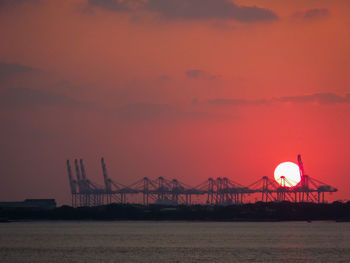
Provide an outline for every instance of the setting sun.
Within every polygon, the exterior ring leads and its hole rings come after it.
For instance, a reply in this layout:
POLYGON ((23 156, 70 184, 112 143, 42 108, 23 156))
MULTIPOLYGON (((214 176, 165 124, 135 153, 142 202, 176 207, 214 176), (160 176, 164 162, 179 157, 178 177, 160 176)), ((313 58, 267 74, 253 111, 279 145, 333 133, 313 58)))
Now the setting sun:
POLYGON ((292 162, 284 162, 279 164, 276 168, 274 172, 274 177, 277 182, 281 185, 289 187, 293 187, 299 183, 301 179, 300 174, 300 170, 298 165, 292 162), (283 176, 285 179, 285 184, 283 181, 283 176))

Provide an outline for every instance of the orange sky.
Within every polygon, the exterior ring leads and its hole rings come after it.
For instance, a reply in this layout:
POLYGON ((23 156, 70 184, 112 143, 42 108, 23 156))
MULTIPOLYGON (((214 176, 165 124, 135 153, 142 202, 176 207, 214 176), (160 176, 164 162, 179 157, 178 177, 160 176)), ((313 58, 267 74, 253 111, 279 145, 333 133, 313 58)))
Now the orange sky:
POLYGON ((194 185, 212 177, 225 176, 246 186, 264 175, 272 178, 274 168, 282 161, 296 161, 297 154, 302 154, 306 171, 309 175, 338 188, 339 192, 331 196, 330 200, 344 200, 350 197, 349 161, 350 151, 349 132, 350 126, 350 66, 349 1, 313 0, 244 0, 239 1, 219 0, 181 0, 175 1, 145 0, 123 1, 111 0, 51 1, 29 0, 2 0, 0 4, 0 155, 0 200, 19 200, 30 197, 37 198, 54 197, 61 203, 69 203, 70 197, 65 165, 66 158, 85 158, 88 175, 93 181, 103 183, 98 160, 104 155, 112 178, 125 185, 145 176, 175 178, 194 185))

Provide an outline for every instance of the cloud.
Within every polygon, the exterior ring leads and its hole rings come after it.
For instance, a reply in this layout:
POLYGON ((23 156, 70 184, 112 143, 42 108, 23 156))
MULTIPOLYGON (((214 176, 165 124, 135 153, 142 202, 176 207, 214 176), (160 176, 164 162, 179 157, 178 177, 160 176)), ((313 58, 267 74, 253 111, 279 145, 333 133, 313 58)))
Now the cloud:
POLYGON ((112 11, 119 12, 146 11, 154 12, 167 19, 186 19, 190 20, 194 19, 198 20, 209 19, 227 19, 234 20, 245 23, 251 22, 268 21, 277 20, 278 16, 270 10, 253 6, 240 6, 229 0, 146 0, 148 1, 140 0, 126 0, 122 1, 118 0, 89 0, 88 2, 89 6, 94 6, 112 11))
POLYGON ((162 81, 167 81, 171 80, 171 77, 168 75, 161 75, 157 78, 162 81))
POLYGON ((231 105, 235 106, 248 105, 259 105, 268 103, 268 101, 264 100, 253 100, 235 99, 226 99, 220 98, 218 99, 208 100, 207 102, 208 104, 217 105, 231 105))
POLYGON ((3 90, 7 88, 14 87, 29 87, 27 86, 33 87, 34 83, 36 87, 43 79, 45 74, 46 73, 38 69, 32 67, 14 63, 8 63, 0 62, 0 90, 3 90))
MULTIPOLYGON (((298 103, 302 103, 306 104, 308 103, 325 105, 326 104, 333 104, 350 103, 350 94, 346 94, 345 96, 341 96, 333 93, 314 93, 314 94, 295 96, 287 96, 276 98, 264 99, 256 100, 234 99, 221 98, 209 100, 202 102, 211 105, 229 105, 233 106, 262 105, 266 105, 276 103, 291 103, 293 104, 298 103)), ((202 103, 195 99, 195 104, 202 103)))
POLYGON ((12 64, 0 62, 0 80, 1 80, 15 74, 23 73, 27 73, 36 71, 37 70, 31 67, 25 66, 18 64, 12 64))
POLYGON ((34 108, 40 106, 82 106, 87 104, 77 101, 64 95, 56 93, 43 91, 34 89, 24 88, 10 88, 6 89, 0 93, 0 107, 11 108, 34 108))
POLYGON ((191 69, 193 70, 188 70, 185 72, 187 77, 193 79, 211 80, 217 79, 218 77, 217 75, 213 75, 205 71, 198 69, 191 69))
POLYGON ((39 2, 41 0, 0 0, 0 11, 2 10, 6 10, 18 7, 22 5, 22 4, 29 3, 39 2))
POLYGON ((133 10, 134 9, 132 4, 133 2, 137 3, 137 1, 130 1, 106 0, 88 0, 88 4, 91 6, 95 6, 112 11, 123 12, 128 12, 133 10))
POLYGON ((117 109, 116 114, 117 118, 130 121, 131 120, 189 120, 207 118, 213 117, 214 115, 204 112, 189 111, 183 110, 171 105, 167 104, 161 104, 145 103, 141 102, 139 103, 131 104, 127 104, 117 109))
POLYGON ((300 11, 294 14, 293 16, 294 18, 303 19, 315 19, 325 17, 329 15, 330 13, 328 9, 324 8, 317 8, 313 9, 309 9, 304 11, 300 11))
POLYGON ((158 104, 140 103, 137 103, 133 104, 128 104, 123 106, 118 109, 118 116, 121 117, 131 119, 137 119, 141 118, 141 119, 145 118, 147 119, 156 117, 160 117, 166 115, 172 114, 176 111, 175 110, 174 108, 167 104, 158 104))
POLYGON ((314 94, 298 96, 289 96, 283 97, 276 99, 276 100, 280 102, 297 103, 310 103, 327 104, 348 103, 350 103, 350 94, 348 94, 344 96, 340 96, 336 94, 332 93, 316 93, 314 94))

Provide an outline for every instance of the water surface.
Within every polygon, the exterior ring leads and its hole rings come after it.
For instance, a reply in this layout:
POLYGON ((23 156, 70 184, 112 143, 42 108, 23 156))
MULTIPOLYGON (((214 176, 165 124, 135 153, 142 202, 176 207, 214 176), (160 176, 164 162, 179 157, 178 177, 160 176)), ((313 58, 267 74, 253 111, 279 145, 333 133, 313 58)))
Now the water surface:
POLYGON ((35 263, 48 262, 60 263, 69 262, 79 263, 106 262, 150 262, 154 263, 161 262, 277 262, 350 262, 350 223, 320 222, 276 222, 272 223, 210 222, 140 222, 133 221, 108 222, 20 222, 0 224, 0 262, 4 263, 31 262, 35 263))

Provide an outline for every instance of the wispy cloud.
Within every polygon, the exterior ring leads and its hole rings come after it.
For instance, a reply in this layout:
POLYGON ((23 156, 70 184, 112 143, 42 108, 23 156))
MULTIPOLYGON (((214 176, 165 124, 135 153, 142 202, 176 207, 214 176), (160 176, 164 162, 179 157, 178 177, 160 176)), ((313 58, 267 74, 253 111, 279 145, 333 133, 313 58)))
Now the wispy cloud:
POLYGON ((88 104, 80 102, 74 99, 61 94, 33 89, 27 88, 10 88, 3 90, 0 94, 0 107, 5 108, 26 109, 30 109, 42 106, 87 106, 88 104))
POLYGON ((278 16, 270 10, 264 8, 260 8, 256 6, 240 6, 229 0, 149 0, 145 1, 141 0, 126 0, 122 1, 116 0, 89 0, 88 3, 90 7, 97 7, 116 12, 122 12, 145 11, 154 12, 167 19, 194 19, 198 20, 209 19, 227 19, 234 20, 245 23, 250 22, 268 21, 277 20, 278 16))
POLYGON ((30 67, 18 64, 14 64, 8 63, 0 62, 0 80, 2 80, 15 74, 25 73, 37 71, 38 70, 31 67, 30 67))
POLYGON ((328 9, 324 8, 313 8, 315 9, 310 9, 302 11, 297 12, 293 14, 294 19, 295 18, 302 19, 315 19, 325 17, 329 15, 330 13, 328 9))
POLYGON ((171 105, 167 104, 163 104, 145 103, 141 102, 139 103, 131 104, 127 104, 120 107, 116 110, 116 114, 117 118, 128 121, 131 120, 177 120, 200 119, 205 118, 212 117, 210 113, 205 112, 187 111, 171 105))
POLYGON ((8 10, 22 6, 23 4, 30 3, 37 3, 41 0, 0 0, 0 11, 5 10, 7 11, 8 10))
MULTIPOLYGON (((257 105, 266 105, 276 103, 302 103, 307 104, 305 103, 320 104, 331 104, 350 103, 350 94, 346 94, 345 96, 338 95, 333 93, 316 93, 312 94, 296 96, 287 96, 276 98, 265 99, 255 100, 237 99, 221 98, 208 100, 203 103, 214 105, 227 105, 236 106, 257 105)), ((196 104, 201 103, 196 100, 196 104)))
POLYGON ((185 72, 187 77, 193 79, 211 80, 217 79, 218 77, 218 75, 214 75, 210 73, 200 69, 190 69, 192 70, 188 70, 185 72))
POLYGON ((208 104, 217 105, 231 105, 235 106, 246 105, 259 105, 268 103, 268 101, 264 100, 253 100, 235 99, 226 99, 220 98, 218 99, 208 100, 207 102, 208 104))
POLYGON ((296 96, 289 96, 283 97, 276 99, 276 100, 280 102, 297 103, 310 103, 327 104, 348 103, 350 103, 350 94, 346 94, 345 96, 341 96, 333 93, 313 93, 315 94, 296 96))

